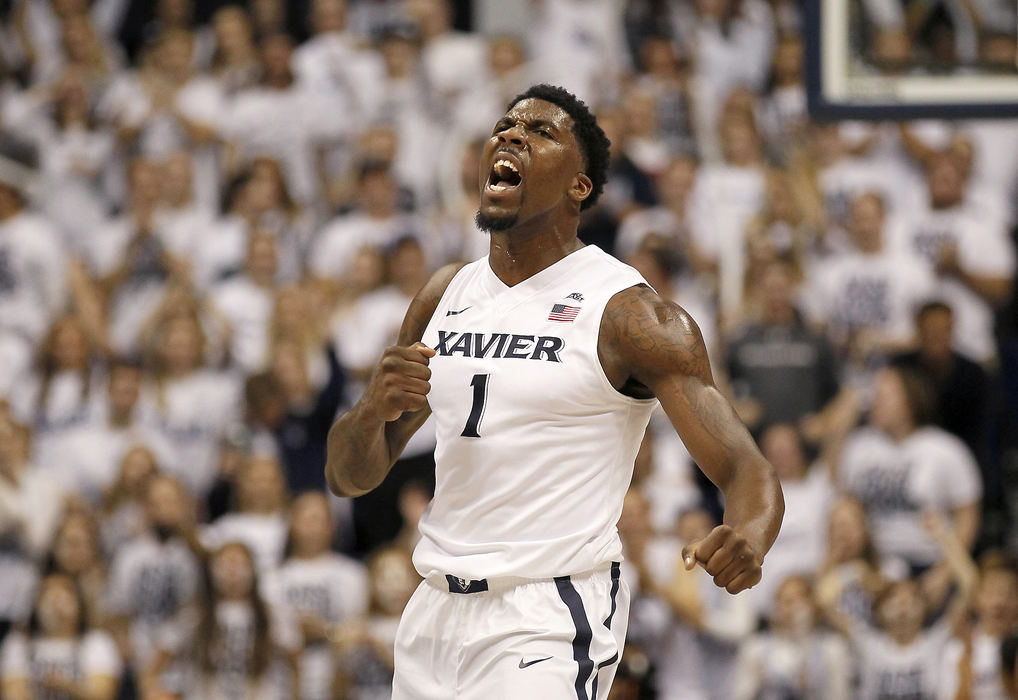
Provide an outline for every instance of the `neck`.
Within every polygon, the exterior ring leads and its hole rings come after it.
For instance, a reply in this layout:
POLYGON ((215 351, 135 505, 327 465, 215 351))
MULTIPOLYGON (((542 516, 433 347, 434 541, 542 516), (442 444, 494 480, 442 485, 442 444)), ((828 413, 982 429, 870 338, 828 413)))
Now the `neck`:
POLYGON ((903 423, 887 429, 886 431, 891 438, 896 442, 900 442, 907 438, 915 431, 916 427, 910 423, 903 423))
POLYGON ((910 629, 906 630, 895 630, 890 633, 890 637, 899 645, 904 646, 913 642, 918 636, 921 630, 915 629, 910 629))
POLYGON ((324 550, 317 547, 312 547, 310 548, 295 548, 294 555, 295 558, 305 560, 310 560, 321 556, 324 550))
POLYGON ((502 282, 509 286, 513 286, 531 277, 584 246, 576 235, 576 224, 575 219, 570 227, 553 225, 549 228, 547 223, 543 221, 538 223, 529 222, 510 230, 490 233, 489 262, 492 269, 502 282))
POLYGON ((794 311, 791 307, 787 308, 767 308, 764 313, 764 321, 771 325, 793 325, 796 319, 794 311))
POLYGON ((130 410, 125 412, 111 412, 109 419, 109 423, 112 427, 121 428, 130 426, 131 422, 131 414, 130 410))

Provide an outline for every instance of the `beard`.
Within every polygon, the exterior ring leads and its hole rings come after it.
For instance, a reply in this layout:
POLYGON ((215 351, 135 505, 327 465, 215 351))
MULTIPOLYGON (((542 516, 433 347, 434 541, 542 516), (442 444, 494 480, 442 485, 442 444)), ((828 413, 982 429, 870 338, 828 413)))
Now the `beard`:
POLYGON ((475 217, 475 223, 480 230, 489 233, 503 231, 510 229, 516 224, 518 218, 516 214, 499 217, 491 216, 478 211, 475 217))

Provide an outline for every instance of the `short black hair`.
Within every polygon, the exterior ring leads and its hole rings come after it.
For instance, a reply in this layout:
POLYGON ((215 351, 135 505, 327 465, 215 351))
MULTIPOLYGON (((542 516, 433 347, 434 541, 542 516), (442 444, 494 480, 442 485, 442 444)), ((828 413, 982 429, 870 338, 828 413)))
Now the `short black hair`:
POLYGON ((580 143, 587 175, 591 180, 593 187, 591 193, 581 204, 581 211, 592 207, 597 201, 602 192, 607 176, 610 142, 587 105, 573 94, 561 87, 545 84, 533 86, 513 99, 507 107, 507 111, 524 99, 539 99, 556 105, 564 111, 572 118, 573 124, 572 131, 580 143))

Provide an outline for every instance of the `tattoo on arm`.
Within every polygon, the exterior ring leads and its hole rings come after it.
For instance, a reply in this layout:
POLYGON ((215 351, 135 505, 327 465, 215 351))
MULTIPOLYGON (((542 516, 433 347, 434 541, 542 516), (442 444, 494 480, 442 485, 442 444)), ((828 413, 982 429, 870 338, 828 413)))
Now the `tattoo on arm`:
POLYGON ((728 402, 715 386, 703 337, 696 323, 681 306, 663 299, 649 287, 637 286, 620 292, 611 302, 605 312, 605 323, 611 331, 607 336, 609 347, 617 348, 617 358, 629 380, 634 380, 644 387, 651 389, 668 409, 669 395, 680 396, 686 412, 695 416, 695 423, 725 452, 756 450, 752 439, 728 402))

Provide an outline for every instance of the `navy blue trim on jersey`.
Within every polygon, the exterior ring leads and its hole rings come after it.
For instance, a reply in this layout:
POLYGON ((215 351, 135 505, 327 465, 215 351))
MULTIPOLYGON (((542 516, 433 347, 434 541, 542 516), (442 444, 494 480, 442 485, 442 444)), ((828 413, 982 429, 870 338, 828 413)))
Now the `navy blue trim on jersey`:
POLYGON ((555 583, 561 598, 569 610, 576 632, 572 643, 574 660, 578 663, 578 669, 575 685, 576 693, 578 700, 589 700, 586 690, 586 682, 594 670, 594 663, 590 656, 590 649, 592 638, 592 632, 583 605, 580 595, 572 584, 569 576, 554 577, 555 583))
POLYGON ((449 587, 449 592, 459 594, 470 594, 488 591, 488 583, 486 579, 468 581, 464 579, 456 577, 450 574, 445 574, 449 587))

